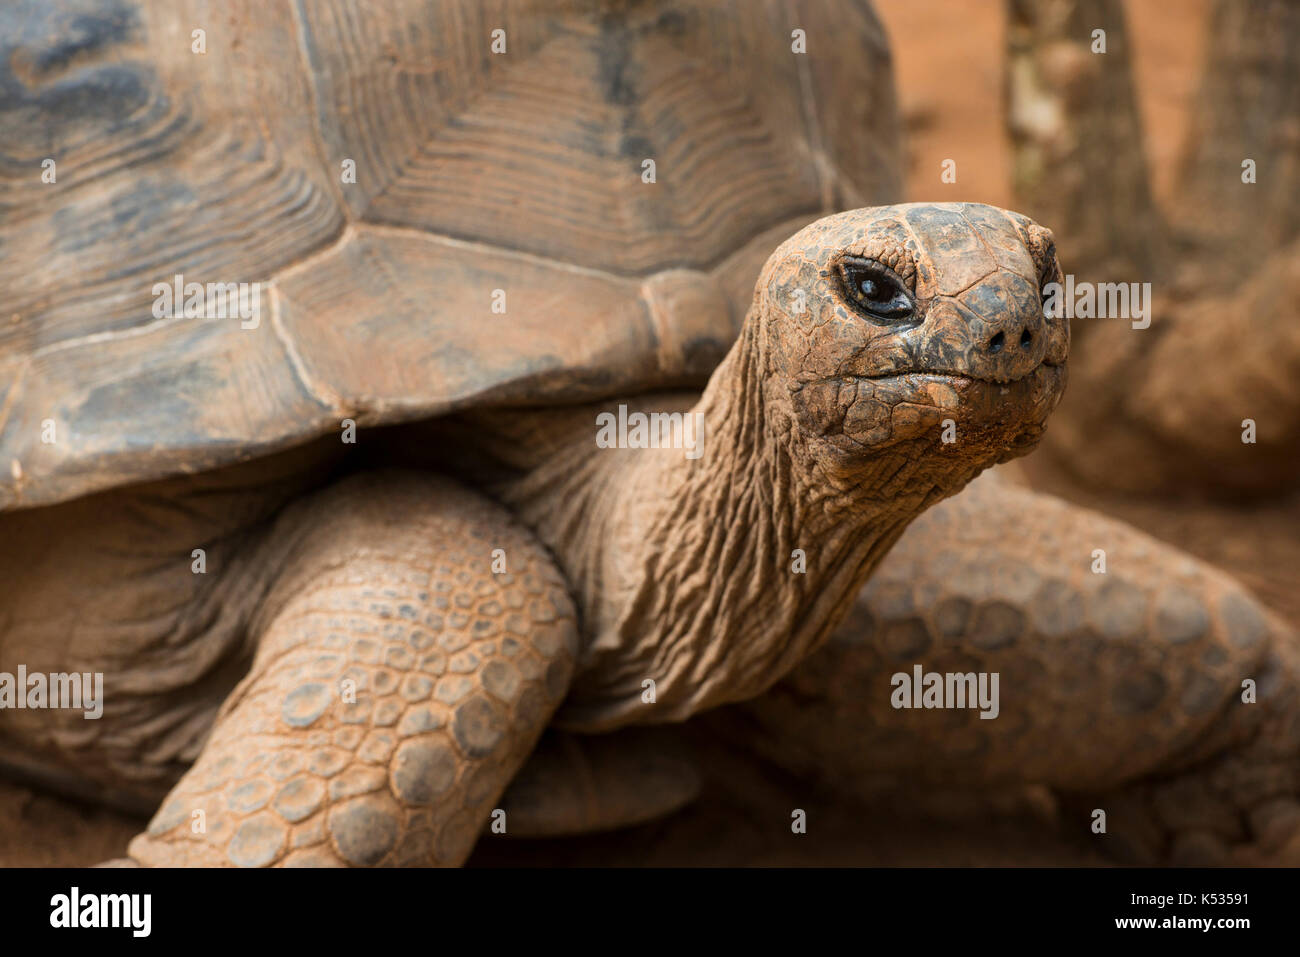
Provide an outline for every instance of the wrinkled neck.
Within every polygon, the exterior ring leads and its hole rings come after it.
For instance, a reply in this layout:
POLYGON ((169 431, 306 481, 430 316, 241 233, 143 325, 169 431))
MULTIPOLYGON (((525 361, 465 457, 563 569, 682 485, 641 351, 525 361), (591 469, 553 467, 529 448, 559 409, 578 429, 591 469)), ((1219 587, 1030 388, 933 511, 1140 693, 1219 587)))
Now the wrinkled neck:
MULTIPOLYGON (((570 577, 584 615, 585 656, 559 723, 588 730, 684 719, 699 710, 760 694, 826 638, 876 564, 919 509, 900 508, 834 485, 808 468, 791 441, 789 423, 765 406, 759 351, 744 333, 691 411, 703 417, 703 445, 696 459, 677 449, 592 450, 583 469, 565 468, 569 479, 539 498, 526 510, 570 577)), ((651 396, 636 406, 645 410, 664 409, 651 396)))

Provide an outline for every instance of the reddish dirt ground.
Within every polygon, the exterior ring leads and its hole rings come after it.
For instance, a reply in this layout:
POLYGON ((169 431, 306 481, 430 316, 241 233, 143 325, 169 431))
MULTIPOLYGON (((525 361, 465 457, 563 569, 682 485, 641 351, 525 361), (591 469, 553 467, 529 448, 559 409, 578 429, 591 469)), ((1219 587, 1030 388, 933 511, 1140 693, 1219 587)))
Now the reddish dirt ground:
MULTIPOLYGON (((698 804, 666 820, 613 834, 558 841, 484 840, 472 864, 681 864, 988 865, 1105 863, 1087 835, 1064 836, 1042 800, 937 801, 926 810, 854 806, 824 795, 811 795, 799 784, 729 753, 706 754, 706 789, 698 804), (791 808, 808 811, 808 834, 792 835, 789 826, 791 808)), ((1002 4, 947 0, 876 0, 894 44, 899 91, 908 133, 909 199, 958 199, 1010 205, 1009 150, 1002 128, 1002 4), (946 186, 939 181, 940 164, 949 158, 957 160, 958 184, 946 186)), ((1300 495, 1252 506, 1122 499, 1076 486, 1063 476, 1047 473, 1031 459, 1024 472, 1031 484, 1109 512, 1234 573, 1288 619, 1300 623, 1300 591, 1294 587, 1300 561, 1300 495)), ((1168 197, 1172 164, 1186 130, 1204 38, 1206 0, 1180 0, 1173 4, 1126 4, 1137 55, 1134 63, 1157 197, 1168 197)), ((142 821, 0 783, 0 866, 83 865, 119 855, 142 821)))

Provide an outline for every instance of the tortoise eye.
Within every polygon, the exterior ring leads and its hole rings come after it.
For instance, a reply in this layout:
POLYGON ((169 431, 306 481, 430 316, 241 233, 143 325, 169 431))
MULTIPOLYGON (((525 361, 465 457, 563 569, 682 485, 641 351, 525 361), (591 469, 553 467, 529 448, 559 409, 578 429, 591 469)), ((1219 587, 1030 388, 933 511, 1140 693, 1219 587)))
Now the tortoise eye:
POLYGON ((896 323, 909 321, 915 317, 915 306, 908 292, 899 279, 887 268, 870 260, 852 257, 843 259, 839 266, 840 282, 845 300, 856 311, 877 322, 896 323))

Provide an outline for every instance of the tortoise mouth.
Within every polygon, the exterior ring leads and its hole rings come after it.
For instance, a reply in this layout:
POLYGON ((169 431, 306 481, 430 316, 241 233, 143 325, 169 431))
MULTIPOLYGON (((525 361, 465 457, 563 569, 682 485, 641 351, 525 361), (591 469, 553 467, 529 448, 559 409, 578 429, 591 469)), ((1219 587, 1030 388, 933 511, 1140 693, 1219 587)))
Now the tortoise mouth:
MULTIPOLYGON (((914 370, 887 375, 854 377, 860 390, 868 390, 869 399, 864 414, 874 405, 910 407, 919 417, 916 429, 900 427, 891 411, 891 439, 912 432, 925 433, 932 424, 930 417, 953 415, 970 425, 978 423, 983 428, 997 425, 1011 431, 1030 424, 1042 424, 1065 390, 1066 365, 1042 362, 1024 376, 1001 381, 977 376, 965 371, 931 370, 914 370)), ((875 426, 875 422, 868 424, 868 431, 875 426)))
MULTIPOLYGON (((1026 375, 1012 381, 996 382, 963 371, 912 370, 883 375, 839 376, 812 382, 796 393, 796 405, 808 428, 853 461, 862 456, 874 456, 901 445, 918 442, 928 449, 943 437, 937 450, 942 458, 958 455, 992 464, 999 456, 1019 454, 1032 445, 1031 437, 1041 434, 1044 423, 1061 398, 1066 383, 1066 365, 1042 362, 1026 375), (955 429, 961 440, 943 438, 945 429, 955 429)), ((913 448, 910 455, 923 453, 913 448)))
POLYGON ((893 387, 904 392, 925 391, 927 385, 945 385, 958 394, 977 393, 1004 395, 1016 393, 1063 390, 1067 364, 1044 360, 1023 375, 1007 378, 982 377, 966 370, 922 369, 898 370, 876 374, 858 374, 850 373, 811 380, 800 388, 812 385, 835 387, 846 382, 869 384, 872 389, 889 389, 893 387))
POLYGON ((1006 387, 1034 379, 1045 370, 1063 370, 1065 364, 1050 362, 1045 360, 1022 375, 1005 378, 996 378, 977 375, 969 371, 942 369, 911 369, 871 375, 853 375, 848 378, 881 383, 911 379, 942 379, 953 383, 968 382, 992 386, 1006 387))

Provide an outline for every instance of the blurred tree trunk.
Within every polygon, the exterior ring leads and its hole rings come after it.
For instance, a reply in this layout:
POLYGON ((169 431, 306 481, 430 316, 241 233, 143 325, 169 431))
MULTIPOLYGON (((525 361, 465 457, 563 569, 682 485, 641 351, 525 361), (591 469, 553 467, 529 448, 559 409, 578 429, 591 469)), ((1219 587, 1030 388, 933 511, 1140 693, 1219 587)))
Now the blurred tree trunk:
POLYGON ((1007 80, 1008 117, 1014 157, 1014 188, 1018 206, 1031 217, 1055 231, 1064 268, 1082 278, 1139 279, 1150 281, 1162 262, 1163 228, 1150 189, 1130 60, 1130 46, 1120 0, 1011 0, 1009 7, 1007 80))
POLYGON ((1192 231, 1197 245, 1212 245, 1218 257, 1227 256, 1242 264, 1270 255, 1300 233, 1300 4, 1295 0, 1217 0, 1210 15, 1208 51, 1187 151, 1179 168, 1178 224, 1192 231), (1256 183, 1243 183, 1243 161, 1254 160, 1256 183))
POLYGON ((1007 97, 1017 206, 1056 233, 1063 268, 1083 282, 1152 282, 1155 304, 1149 330, 1111 319, 1083 319, 1072 322, 1071 384, 1044 442, 1045 455, 1090 484, 1144 493, 1212 491, 1258 495, 1294 486, 1300 474, 1300 263, 1300 0, 1214 0, 1197 106, 1166 226, 1156 208, 1149 185, 1130 61, 1130 46, 1119 0, 1010 0, 1007 97), (1242 162, 1254 159, 1257 183, 1242 183, 1242 162), (1093 52, 1094 30, 1105 30, 1105 53, 1093 52), (1248 419, 1257 433, 1253 442, 1242 441, 1248 419))

